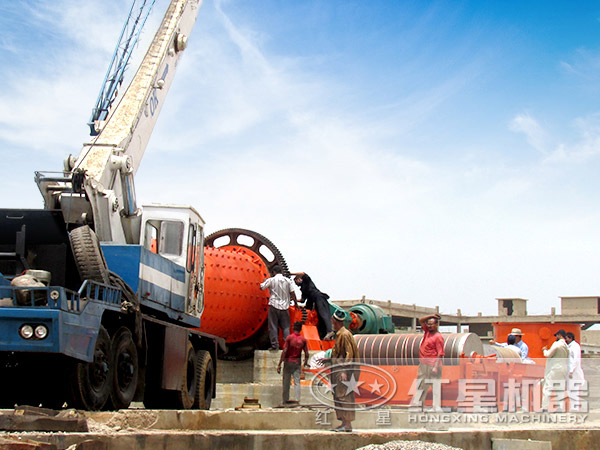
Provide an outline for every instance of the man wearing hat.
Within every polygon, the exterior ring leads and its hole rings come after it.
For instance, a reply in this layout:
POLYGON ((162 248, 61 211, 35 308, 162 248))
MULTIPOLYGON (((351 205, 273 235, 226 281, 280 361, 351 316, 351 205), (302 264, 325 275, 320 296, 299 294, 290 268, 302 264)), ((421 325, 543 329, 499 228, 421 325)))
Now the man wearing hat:
POLYGON ((529 350, 527 345, 522 339, 523 334, 522 333, 521 329, 517 328, 513 328, 511 331, 510 335, 516 336, 515 337, 515 343, 514 345, 520 348, 521 352, 521 359, 524 360, 528 359, 528 352, 529 350))
POLYGON ((341 425, 332 431, 352 432, 352 427, 351 423, 355 418, 355 389, 358 389, 358 383, 359 374, 354 363, 358 358, 358 350, 356 342, 351 332, 344 327, 344 321, 347 315, 341 310, 336 310, 331 319, 332 327, 335 333, 335 342, 332 352, 332 365, 331 380, 333 392, 335 410, 337 419, 341 421, 341 425))
MULTIPOLYGON (((550 397, 553 391, 565 390, 568 376, 568 367, 569 349, 566 343, 566 334, 564 330, 560 329, 555 334, 556 340, 548 350, 545 346, 542 349, 545 357, 547 358, 545 371, 542 402, 542 411, 549 411, 549 403, 550 397)), ((560 406, 564 411, 564 404, 560 406)), ((563 399, 560 404, 564 403, 563 399)))

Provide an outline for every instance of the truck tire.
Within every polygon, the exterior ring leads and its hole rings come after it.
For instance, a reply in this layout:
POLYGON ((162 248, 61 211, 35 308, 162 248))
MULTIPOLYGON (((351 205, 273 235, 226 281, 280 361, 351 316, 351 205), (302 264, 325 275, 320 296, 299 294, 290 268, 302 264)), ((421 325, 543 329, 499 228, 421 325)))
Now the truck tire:
POLYGON ((181 386, 179 390, 175 392, 175 400, 174 405, 175 409, 183 409, 187 410, 193 407, 196 397, 197 379, 196 381, 197 373, 196 369, 197 361, 196 352, 191 342, 188 341, 186 352, 186 363, 183 369, 181 386))
POLYGON ((197 354, 196 369, 196 387, 194 407, 196 409, 208 410, 210 407, 213 395, 214 377, 215 373, 212 358, 209 352, 205 350, 198 350, 197 354))
POLYGON ((76 265, 82 281, 87 279, 101 283, 109 284, 108 269, 98 239, 96 235, 89 226, 85 225, 72 230, 69 234, 69 238, 76 265))
POLYGON ((125 327, 121 327, 115 334, 112 340, 113 364, 114 368, 113 373, 113 380, 110 398, 112 409, 127 409, 133 400, 136 392, 139 373, 138 355, 136 347, 134 343, 131 331, 125 327))
POLYGON ((104 326, 100 326, 94 352, 94 358, 93 362, 79 362, 74 364, 70 371, 69 382, 69 406, 75 408, 94 411, 103 409, 107 403, 112 389, 113 373, 113 359, 110 336, 104 326))

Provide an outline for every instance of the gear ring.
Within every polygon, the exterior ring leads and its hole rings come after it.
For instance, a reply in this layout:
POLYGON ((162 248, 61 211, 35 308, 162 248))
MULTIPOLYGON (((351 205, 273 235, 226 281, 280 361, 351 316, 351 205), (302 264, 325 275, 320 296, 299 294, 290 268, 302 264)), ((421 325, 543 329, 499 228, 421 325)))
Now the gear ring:
POLYGON ((289 269, 287 263, 278 248, 266 237, 256 232, 250 230, 239 228, 229 228, 213 232, 205 238, 205 246, 215 247, 214 243, 218 239, 225 236, 229 237, 229 242, 221 246, 237 246, 246 248, 252 251, 261 258, 268 270, 270 275, 274 275, 272 270, 274 266, 279 265, 282 270, 282 274, 286 277, 290 275, 289 269), (250 237, 253 242, 251 246, 238 241, 240 236, 250 237), (270 262, 265 254, 261 252, 261 247, 265 247, 273 254, 273 260, 270 262))

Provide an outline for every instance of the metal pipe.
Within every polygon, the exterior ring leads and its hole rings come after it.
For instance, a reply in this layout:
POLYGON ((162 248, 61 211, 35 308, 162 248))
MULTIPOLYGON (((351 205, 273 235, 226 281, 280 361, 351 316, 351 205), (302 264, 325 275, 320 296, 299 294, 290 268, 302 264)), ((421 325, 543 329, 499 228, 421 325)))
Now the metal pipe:
MULTIPOLYGON (((423 338, 423 334, 388 334, 386 335, 355 335, 358 348, 360 362, 367 364, 380 365, 413 366, 419 364, 419 348, 423 338)), ((443 365, 458 365, 461 355, 468 357, 475 353, 483 356, 483 348, 480 338, 474 333, 443 333, 445 354, 443 361, 443 365)))

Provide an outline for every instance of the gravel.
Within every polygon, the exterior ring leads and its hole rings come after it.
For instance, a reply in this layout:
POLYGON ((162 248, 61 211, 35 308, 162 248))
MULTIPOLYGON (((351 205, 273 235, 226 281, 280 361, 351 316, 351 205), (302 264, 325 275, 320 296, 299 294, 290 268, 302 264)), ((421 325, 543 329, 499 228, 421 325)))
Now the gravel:
POLYGON ((457 447, 454 447, 439 443, 427 442, 416 440, 411 441, 403 440, 397 440, 382 444, 372 444, 362 447, 356 450, 464 450, 457 447))

